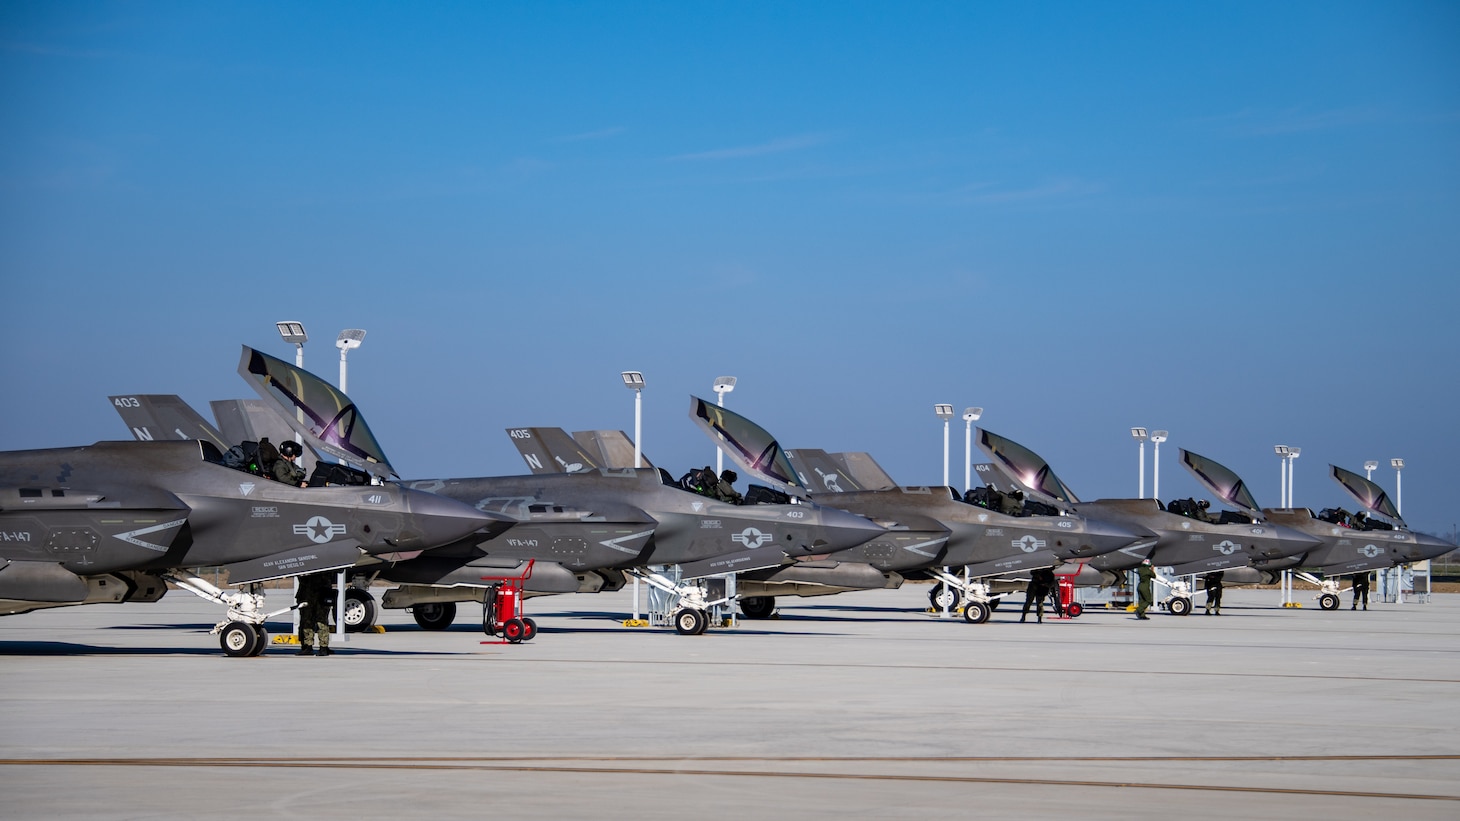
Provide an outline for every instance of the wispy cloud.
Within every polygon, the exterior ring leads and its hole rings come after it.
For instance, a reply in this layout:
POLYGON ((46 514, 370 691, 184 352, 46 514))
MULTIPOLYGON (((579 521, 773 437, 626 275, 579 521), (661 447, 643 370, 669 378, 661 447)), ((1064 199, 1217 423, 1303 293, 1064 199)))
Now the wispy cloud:
POLYGON ((565 143, 607 139, 615 137, 626 132, 628 128, 619 126, 601 129, 593 131, 553 138, 550 142, 557 143, 565 143))
POLYGON ((823 134, 810 134, 782 138, 763 143, 753 145, 724 148, 678 155, 668 158, 674 161, 692 161, 736 159, 782 153, 800 150, 824 144, 831 138, 823 134))
POLYGON ((1315 111, 1302 106, 1276 111, 1264 111, 1248 109, 1228 114, 1196 119, 1194 123, 1216 127, 1234 136, 1245 137, 1273 136, 1326 130, 1363 124, 1377 121, 1382 116, 1379 110, 1367 107, 1353 107, 1315 111))
POLYGON ((1001 189, 990 183, 977 183, 966 186, 954 192, 952 196, 958 201, 973 204, 998 204, 1045 201, 1074 198, 1097 193, 1103 190, 1103 186, 1089 181, 1072 178, 1063 178, 1028 187, 1012 189, 1001 189))

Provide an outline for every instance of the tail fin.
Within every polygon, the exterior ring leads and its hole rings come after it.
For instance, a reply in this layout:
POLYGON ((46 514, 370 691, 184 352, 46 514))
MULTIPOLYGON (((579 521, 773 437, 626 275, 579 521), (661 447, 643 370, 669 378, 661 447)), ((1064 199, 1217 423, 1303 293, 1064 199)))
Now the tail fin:
POLYGON ((216 428, 176 395, 151 395, 135 394, 108 397, 111 404, 131 431, 134 438, 141 441, 191 439, 210 442, 225 452, 230 445, 216 428))
MULTIPOLYGON (((601 430, 572 432, 573 438, 586 452, 595 456, 602 467, 611 468, 634 468, 634 442, 623 431, 601 430)), ((655 466, 640 452, 640 466, 651 468, 655 466)))
POLYGON ((561 428, 534 428, 509 428, 505 430, 533 474, 573 473, 596 469, 602 465, 580 447, 577 442, 561 428))
POLYGON ((787 456, 796 470, 803 484, 815 492, 830 492, 835 493, 865 490, 856 480, 824 450, 814 449, 787 450, 787 456))
POLYGON ((845 474, 853 478, 860 487, 867 490, 885 490, 895 488, 897 484, 887 472, 866 452, 831 453, 829 457, 842 467, 845 474))

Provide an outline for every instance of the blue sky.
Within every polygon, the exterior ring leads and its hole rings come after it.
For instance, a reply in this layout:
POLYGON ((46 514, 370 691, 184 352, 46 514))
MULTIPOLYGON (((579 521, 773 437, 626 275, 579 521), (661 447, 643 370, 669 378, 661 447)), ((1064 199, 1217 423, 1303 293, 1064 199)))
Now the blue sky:
MULTIPOLYGON (((1083 498, 1136 495, 1135 424, 1172 431, 1162 454, 1162 497, 1202 493, 1175 460, 1183 446, 1237 469, 1267 506, 1278 503, 1277 443, 1300 446, 1295 501, 1314 508, 1347 502, 1325 469, 1405 457, 1404 506, 1413 527, 1447 533, 1460 517, 1456 422, 1460 237, 1460 10, 1452 3, 7 3, 0 7, 0 347, 0 449, 77 445, 126 435, 104 397, 127 392, 177 393, 197 405, 248 391, 234 371, 241 343, 289 358, 272 323, 297 318, 311 329, 307 366, 334 374, 338 329, 368 329, 350 364, 351 392, 406 477, 521 473, 505 427, 633 428, 633 401, 618 372, 646 373, 644 450, 674 472, 712 460, 713 448, 687 418, 688 398, 727 373, 741 380, 727 403, 771 428, 787 446, 870 451, 903 484, 941 482, 943 432, 932 405, 985 406, 983 425, 1038 450, 1083 498)), ((953 425, 953 483, 961 484, 962 423, 953 425)))

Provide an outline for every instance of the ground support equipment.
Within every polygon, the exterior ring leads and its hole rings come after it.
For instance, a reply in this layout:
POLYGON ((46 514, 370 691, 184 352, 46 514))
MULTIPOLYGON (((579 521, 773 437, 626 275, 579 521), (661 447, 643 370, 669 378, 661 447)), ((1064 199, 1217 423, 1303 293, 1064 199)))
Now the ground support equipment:
POLYGON ((502 641, 483 641, 482 644, 514 644, 533 639, 537 633, 536 621, 523 615, 523 590, 526 582, 531 576, 535 560, 529 560, 522 574, 515 576, 482 576, 481 580, 490 582, 483 604, 483 631, 489 635, 502 637, 502 641))

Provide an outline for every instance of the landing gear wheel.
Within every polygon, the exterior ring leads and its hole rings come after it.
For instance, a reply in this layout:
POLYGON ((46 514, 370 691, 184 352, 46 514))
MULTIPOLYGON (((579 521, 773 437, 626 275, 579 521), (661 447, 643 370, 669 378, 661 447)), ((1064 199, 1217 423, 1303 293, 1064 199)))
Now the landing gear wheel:
POLYGON ((256 651, 261 645, 260 633, 249 623, 235 621, 228 623, 220 634, 220 644, 223 651, 228 657, 245 657, 256 655, 256 651))
POLYGON ((376 604, 371 594, 367 591, 352 587, 346 590, 344 613, 345 629, 347 633, 355 633, 368 631, 374 626, 376 617, 376 604))
POLYGON ((429 602, 412 606, 412 614, 415 621, 423 630, 434 631, 443 631, 449 628, 455 618, 457 609, 455 602, 429 602))
POLYGON ((991 610, 986 603, 974 600, 970 600, 963 609, 963 617, 965 621, 971 624, 981 624, 987 622, 991 614, 991 610))
POLYGON ((267 631, 263 624, 257 624, 252 627, 257 636, 257 643, 255 649, 250 655, 255 656, 261 655, 267 647, 269 639, 267 631))
POLYGON ((537 634, 538 630, 536 622, 531 617, 522 617, 521 620, 525 628, 522 641, 531 641, 537 634))
POLYGON ((682 635, 698 635, 704 632, 708 626, 708 618, 703 611, 692 609, 682 609, 674 615, 674 625, 677 632, 682 635))
POLYGON ((522 620, 517 618, 513 618, 504 623, 502 627, 502 636, 510 643, 516 644, 524 640, 524 636, 526 632, 526 626, 522 620))
POLYGON ((1189 615, 1192 609, 1192 604, 1190 599, 1182 597, 1172 599, 1169 605, 1169 610, 1173 615, 1182 616, 1189 615))
POLYGON ((775 599, 771 596, 757 596, 755 597, 747 597, 740 599, 739 604, 742 614, 749 619, 768 619, 773 614, 775 607, 775 599))
POLYGON ((945 584, 936 584, 929 592, 930 605, 935 609, 941 610, 945 608, 952 609, 957 607, 959 596, 957 591, 945 584))
POLYGON ((1065 611, 1068 616, 1072 618, 1078 618, 1083 612, 1083 605, 1077 602, 1072 602, 1065 607, 1065 611))
POLYGON ((1319 604, 1321 609, 1329 611, 1335 610, 1340 607, 1340 598, 1335 594, 1324 594, 1319 597, 1319 604))

